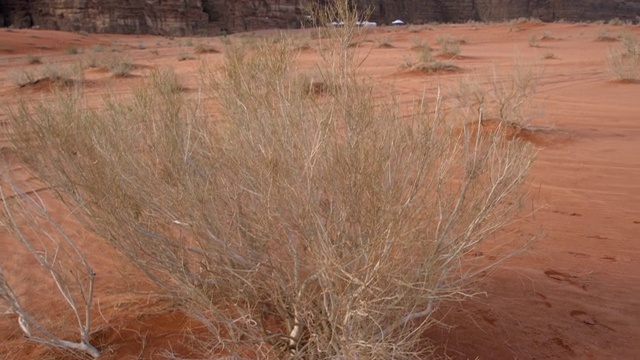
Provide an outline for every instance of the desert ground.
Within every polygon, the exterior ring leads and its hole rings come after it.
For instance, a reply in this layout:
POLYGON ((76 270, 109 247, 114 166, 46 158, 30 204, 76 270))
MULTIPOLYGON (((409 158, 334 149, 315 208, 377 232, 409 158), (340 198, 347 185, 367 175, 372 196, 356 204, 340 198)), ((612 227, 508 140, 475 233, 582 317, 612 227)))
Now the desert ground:
MULTIPOLYGON (((622 45, 621 34, 640 36, 639 25, 519 22, 491 24, 429 25, 417 27, 380 27, 370 30, 359 47, 368 54, 360 69, 382 83, 392 83, 394 91, 403 99, 435 91, 438 86, 445 87, 461 77, 491 71, 492 67, 508 67, 515 62, 538 64, 543 70, 535 96, 536 112, 522 135, 536 146, 539 154, 529 177, 533 193, 533 219, 509 231, 533 233, 541 229, 546 235, 529 249, 481 279, 477 287, 479 294, 468 301, 443 305, 438 315, 442 324, 426 335, 439 347, 438 353, 457 359, 634 359, 640 357, 640 156, 640 83, 615 80, 605 62, 609 50, 622 45), (425 40, 437 50, 436 38, 441 34, 463 39, 460 53, 449 59, 461 69, 455 72, 425 73, 401 69, 402 62, 413 54, 414 39, 425 40)), ((39 30, 0 29, 0 100, 6 105, 18 99, 45 99, 56 84, 46 80, 20 86, 25 73, 40 74, 45 66, 66 66, 112 56, 127 57, 134 65, 129 76, 116 78, 111 72, 98 68, 83 68, 84 90, 89 102, 98 104, 107 90, 127 94, 154 69, 172 66, 184 88, 196 95, 198 87, 198 70, 202 62, 222 62, 225 46, 221 37, 171 38, 156 36, 93 35, 39 30), (198 46, 217 48, 216 54, 197 50, 198 46)), ((48 210, 73 230, 97 273, 93 340, 104 350, 101 359, 161 359, 166 349, 186 356, 186 334, 198 325, 151 293, 150 288, 105 242, 85 231, 64 206, 12 156, 6 135, 7 115, 0 110, 2 166, 28 182, 48 204, 48 210)), ((45 280, 47 275, 14 242, 8 232, 0 228, 0 259, 14 280, 19 280, 15 290, 34 308, 46 315, 51 326, 63 326, 67 321, 58 309, 45 280)), ((0 359, 72 359, 72 354, 52 350, 27 340, 19 330, 17 316, 6 312, 0 303, 0 359)), ((300 66, 312 65, 319 58, 313 40, 297 55, 300 66)), ((231 35, 231 41, 246 42, 273 35, 276 31, 231 35)), ((293 35, 307 38, 311 32, 296 31, 293 35)))

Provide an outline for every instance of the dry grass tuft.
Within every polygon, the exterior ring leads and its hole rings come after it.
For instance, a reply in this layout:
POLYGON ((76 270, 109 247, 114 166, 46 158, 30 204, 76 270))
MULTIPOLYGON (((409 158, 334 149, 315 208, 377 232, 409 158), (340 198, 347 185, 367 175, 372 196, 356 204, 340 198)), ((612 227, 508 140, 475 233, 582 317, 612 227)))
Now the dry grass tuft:
POLYGON ((220 51, 216 48, 214 46, 200 43, 196 45, 195 44, 194 51, 196 54, 213 54, 220 53, 220 51))
POLYGON ((426 73, 453 72, 460 72, 462 69, 451 61, 441 60, 433 56, 431 49, 427 44, 426 47, 419 48, 418 51, 417 60, 409 57, 403 59, 403 62, 400 66, 401 69, 426 73))
POLYGON ((640 82, 640 53, 630 53, 628 49, 620 48, 613 48, 608 51, 606 59, 607 67, 613 78, 619 81, 634 83, 640 82))
POLYGON ((446 56, 450 57, 454 57, 460 54, 461 50, 460 45, 466 43, 466 40, 448 35, 441 35, 436 38, 437 43, 440 45, 440 54, 446 56))

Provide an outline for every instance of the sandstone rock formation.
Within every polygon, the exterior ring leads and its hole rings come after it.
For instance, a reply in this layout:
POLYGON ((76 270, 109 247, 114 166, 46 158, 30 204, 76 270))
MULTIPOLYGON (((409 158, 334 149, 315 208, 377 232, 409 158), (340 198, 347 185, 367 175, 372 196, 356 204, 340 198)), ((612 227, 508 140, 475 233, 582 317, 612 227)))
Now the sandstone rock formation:
POLYGON ((387 23, 399 18, 411 23, 416 23, 433 21, 444 22, 462 22, 470 20, 481 21, 498 21, 524 17, 531 17, 538 18, 544 21, 555 21, 559 20, 578 21, 608 20, 616 17, 622 19, 635 20, 636 16, 640 16, 640 0, 583 0, 577 1, 555 0, 421 0, 358 0, 359 6, 373 6, 373 21, 387 23))
MULTIPOLYGON (((0 26, 28 27, 32 26, 70 31, 108 32, 115 33, 145 33, 175 35, 246 31, 267 28, 287 28, 298 27, 304 17, 303 7, 306 0, 86 0, 0 0, 0 26)), ((608 19, 615 18, 634 20, 640 15, 640 0, 582 0, 578 1, 560 0, 354 0, 360 6, 368 6, 373 12, 370 20, 386 23, 399 18, 411 23, 420 23, 433 21, 444 22, 461 22, 469 20, 484 21, 497 21, 522 17, 536 17, 548 22, 563 19, 571 21, 608 19)))

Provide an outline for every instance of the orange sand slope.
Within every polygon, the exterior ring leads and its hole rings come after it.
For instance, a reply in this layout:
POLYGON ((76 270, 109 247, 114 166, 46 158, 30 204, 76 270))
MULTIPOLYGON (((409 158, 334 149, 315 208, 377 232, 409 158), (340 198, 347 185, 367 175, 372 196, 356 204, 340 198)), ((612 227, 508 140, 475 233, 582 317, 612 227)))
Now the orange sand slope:
MULTIPOLYGON (((369 52, 362 71, 393 85, 400 96, 419 96, 425 89, 429 92, 460 77, 495 66, 510 65, 517 56, 524 63, 539 62, 545 70, 535 99, 541 110, 527 136, 541 149, 531 177, 536 190, 535 204, 537 225, 548 235, 524 255, 518 256, 484 279, 480 289, 487 293, 462 304, 449 305, 441 310, 444 323, 452 326, 434 329, 430 335, 451 358, 524 359, 576 358, 581 359, 631 359, 640 356, 640 143, 640 83, 614 82, 604 62, 609 48, 621 45, 617 37, 623 30, 640 38, 640 27, 575 24, 510 23, 427 26, 420 28, 376 28, 360 47, 369 52), (413 39, 424 39, 437 48, 435 37, 445 34, 464 38, 460 54, 451 60, 463 70, 432 75, 403 71, 398 66, 412 53, 413 39), (386 38, 391 47, 378 47, 376 39, 386 38), (597 41, 605 28, 612 41, 597 41), (538 40, 530 47, 533 34, 538 40)), ((15 94, 35 99, 46 95, 50 86, 46 81, 18 88, 15 79, 22 71, 38 72, 46 63, 74 64, 87 56, 73 53, 99 44, 104 50, 99 57, 115 53, 130 58, 135 65, 131 77, 115 78, 103 69, 85 69, 86 95, 97 104, 101 94, 110 89, 126 93, 153 69, 172 65, 185 87, 196 91, 199 61, 221 61, 223 54, 195 54, 193 46, 205 42, 223 50, 221 39, 175 39, 147 36, 88 35, 32 30, 0 30, 0 97, 9 102, 15 94), (37 56, 44 65, 28 63, 37 56)), ((189 320, 144 293, 145 285, 135 279, 136 271, 120 264, 111 249, 86 233, 81 240, 98 275, 96 293, 95 340, 107 348, 102 358, 119 359, 139 354, 145 358, 160 358, 160 350, 171 348, 179 352, 189 320)), ((37 273, 34 261, 17 261, 23 250, 8 247, 9 235, 4 230, 0 232, 0 261, 13 265, 8 269, 25 281, 16 291, 28 295, 31 306, 52 309, 45 285, 46 274, 37 273)), ((4 315, 0 306, 0 359, 67 358, 23 339, 14 315, 4 315)), ((80 232, 81 226, 68 217, 65 208, 54 201, 45 188, 39 194, 51 204, 49 208, 68 227, 80 232)), ((4 164, 38 186, 10 155, 3 129, 4 164)), ((312 45, 299 56, 300 64, 312 64, 318 56, 312 45)), ((261 36, 271 32, 241 34, 236 37, 261 36)), ((61 319, 65 315, 51 309, 53 319, 61 319)), ((519 228, 512 231, 534 232, 533 228, 519 228)), ((0 111, 0 121, 6 125, 6 115, 0 111)))

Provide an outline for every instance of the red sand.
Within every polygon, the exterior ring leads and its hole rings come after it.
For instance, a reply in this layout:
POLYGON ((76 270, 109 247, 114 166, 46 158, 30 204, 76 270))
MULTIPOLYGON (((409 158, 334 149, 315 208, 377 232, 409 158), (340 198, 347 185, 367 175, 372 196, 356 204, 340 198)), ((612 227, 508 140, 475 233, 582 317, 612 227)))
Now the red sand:
MULTIPOLYGON (((536 224, 515 231, 531 232, 540 226, 547 236, 524 255, 516 257, 481 281, 480 290, 487 292, 470 301, 441 308, 445 327, 434 329, 429 335, 451 358, 492 359, 632 359, 640 357, 640 166, 640 84, 613 82, 604 63, 608 48, 617 43, 596 41, 600 24, 476 24, 435 26, 413 33, 404 28, 377 28, 370 36, 374 38, 388 37, 393 48, 377 48, 375 42, 366 42, 360 47, 371 50, 362 71, 392 83, 400 96, 418 96, 452 80, 495 65, 511 65, 517 53, 523 63, 538 62, 544 65, 544 74, 535 99, 543 112, 531 124, 536 131, 524 133, 541 149, 531 175, 535 192, 536 224), (463 72, 435 75, 410 73, 399 70, 399 65, 411 52, 412 38, 427 39, 432 46, 440 33, 465 38, 461 55, 453 59, 463 72), (529 47, 531 34, 541 37, 545 31, 554 38, 539 41, 539 47, 529 47), (542 59, 546 53, 554 53, 554 59, 542 59)), ((21 68, 36 69, 42 65, 27 65, 27 54, 41 56, 41 61, 72 64, 85 56, 68 54, 70 46, 82 49, 100 43, 106 50, 98 56, 108 56, 110 46, 116 46, 137 65, 133 77, 118 79, 101 70, 85 70, 89 101, 97 101, 109 87, 125 93, 152 69, 172 65, 186 88, 196 89, 199 60, 220 61, 222 54, 195 54, 186 40, 148 36, 82 35, 49 31, 25 30, 0 30, 0 97, 9 102, 15 94, 38 99, 48 93, 45 83, 19 89, 11 80, 21 68), (179 61, 177 56, 187 53, 196 59, 179 61)), ((105 349, 103 359, 119 359, 139 354, 144 358, 161 358, 162 351, 171 348, 180 353, 183 330, 191 326, 187 319, 156 298, 141 291, 149 287, 136 281, 135 270, 123 266, 104 243, 88 235, 80 240, 98 274, 94 340, 105 349)), ((16 290, 28 296, 28 304, 53 312, 41 274, 33 272, 34 261, 17 261, 24 252, 12 246, 7 232, 0 232, 0 259, 17 277, 28 280, 16 290)), ((58 359, 69 358, 24 340, 14 315, 4 315, 0 306, 0 359, 36 359, 48 354, 58 359)), ((70 229, 81 229, 61 204, 55 202, 45 188, 39 192, 47 201, 50 209, 70 229)), ((301 64, 312 64, 318 56, 314 49, 304 51, 299 60, 301 64)), ((3 161, 26 179, 29 175, 9 156, 3 161)), ((192 43, 205 42, 224 48, 218 39, 192 39, 192 43)), ((626 31, 640 37, 640 27, 626 27, 626 31)), ((608 27, 610 35, 617 36, 623 27, 608 27)), ((0 112, 0 121, 6 125, 6 115, 0 112)))

